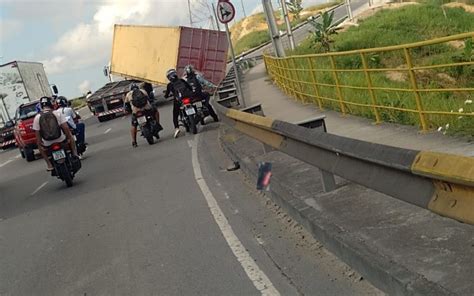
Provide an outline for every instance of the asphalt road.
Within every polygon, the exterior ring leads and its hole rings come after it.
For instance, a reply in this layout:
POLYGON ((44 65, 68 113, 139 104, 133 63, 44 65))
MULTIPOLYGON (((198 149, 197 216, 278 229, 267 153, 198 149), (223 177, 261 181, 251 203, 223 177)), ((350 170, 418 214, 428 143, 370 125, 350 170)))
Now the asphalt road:
MULTIPOLYGON (((312 25, 308 23, 294 30, 293 34, 296 45, 300 43, 306 38, 307 38, 310 33, 314 29, 312 25)), ((244 56, 245 57, 250 58, 260 56, 265 52, 273 52, 273 47, 271 43, 249 54, 244 56)), ((334 17, 334 21, 341 19, 347 15, 347 5, 343 5, 335 9, 334 17)), ((363 6, 369 2, 366 0, 353 0, 350 4, 353 12, 359 9, 363 6)), ((288 37, 285 35, 281 37, 282 43, 285 49, 290 49, 288 37)))
POLYGON ((140 137, 138 149, 131 148, 129 134, 129 118, 120 118, 99 124, 94 117, 86 120, 89 146, 82 168, 75 180, 75 186, 69 189, 62 183, 45 172, 45 163, 40 159, 28 164, 18 156, 17 149, 0 153, 0 267, 0 295, 260 295, 380 295, 377 290, 329 253, 265 197, 254 190, 255 180, 248 180, 238 171, 229 173, 224 169, 230 162, 218 144, 219 124, 208 124, 201 129, 198 136, 188 134, 176 139, 172 139, 171 108, 169 104, 160 107, 165 128, 160 143, 150 146, 140 137))

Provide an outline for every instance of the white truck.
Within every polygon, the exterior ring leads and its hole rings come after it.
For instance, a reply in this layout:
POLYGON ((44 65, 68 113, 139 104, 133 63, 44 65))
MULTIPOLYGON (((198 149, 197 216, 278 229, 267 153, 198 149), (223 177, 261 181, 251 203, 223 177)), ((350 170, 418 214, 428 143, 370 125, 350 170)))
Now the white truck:
POLYGON ((14 61, 6 64, 0 65, 0 127, 4 126, 6 122, 13 120, 17 109, 21 105, 38 99, 44 96, 52 96, 52 91, 42 64, 35 62, 14 61))

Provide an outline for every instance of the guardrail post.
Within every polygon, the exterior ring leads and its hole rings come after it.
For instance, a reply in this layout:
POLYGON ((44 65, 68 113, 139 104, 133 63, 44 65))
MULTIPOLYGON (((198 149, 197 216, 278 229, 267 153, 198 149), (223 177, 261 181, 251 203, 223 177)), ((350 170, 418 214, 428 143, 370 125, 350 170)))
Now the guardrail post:
POLYGON ((360 54, 364 71, 365 73, 367 83, 367 87, 371 98, 373 110, 376 120, 375 124, 380 124, 381 120, 379 112, 377 108, 378 104, 377 103, 376 97, 374 92, 373 87, 371 76, 369 71, 368 70, 368 65, 367 60, 365 54, 361 52, 360 54))
POLYGON ((322 100, 321 99, 319 87, 317 84, 317 80, 315 71, 310 57, 307 57, 307 62, 308 62, 311 75, 311 78, 313 83, 313 87, 317 97, 316 99, 318 103, 320 110, 323 110, 322 100))
POLYGON ((329 192, 335 190, 337 187, 334 175, 322 169, 318 169, 320 170, 323 188, 323 189, 325 192, 329 192))
POLYGON ((306 99, 306 93, 304 89, 305 89, 305 84, 302 83, 303 80, 301 76, 300 75, 300 71, 296 65, 297 65, 295 62, 295 58, 293 58, 293 62, 295 66, 295 71, 298 82, 299 87, 300 91, 300 98, 303 103, 308 103, 306 99))
POLYGON ((337 70, 335 61, 333 56, 329 56, 333 74, 333 77, 335 81, 336 86, 336 90, 337 94, 340 104, 341 111, 344 116, 346 113, 346 109, 343 98, 342 93, 340 86, 340 82, 337 73, 336 69, 337 70))
POLYGON ((418 90, 416 76, 415 77, 415 72, 413 69, 413 65, 411 56, 409 51, 408 48, 404 48, 404 52, 407 65, 410 78, 413 92, 415 96, 417 108, 419 114, 421 126, 423 131, 427 131, 428 130, 426 120, 423 111, 423 106, 420 94, 418 90))

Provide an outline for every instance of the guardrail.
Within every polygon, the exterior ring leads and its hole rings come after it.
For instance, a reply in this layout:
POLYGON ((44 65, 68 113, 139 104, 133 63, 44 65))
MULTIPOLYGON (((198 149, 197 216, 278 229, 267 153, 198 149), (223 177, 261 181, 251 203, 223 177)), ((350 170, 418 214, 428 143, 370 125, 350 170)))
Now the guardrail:
POLYGON ((474 32, 461 34, 427 41, 395 46, 318 54, 302 55, 280 58, 265 55, 264 59, 268 74, 285 93, 301 101, 317 104, 320 109, 327 108, 342 112, 372 118, 377 124, 384 121, 418 125, 425 131, 432 128, 446 131, 448 129, 470 134, 474 133, 474 52, 472 48, 474 41, 474 32))
MULTIPOLYGON (((474 224, 474 158, 427 151, 410 150, 362 141, 325 133, 325 129, 309 129, 298 125, 253 114, 254 106, 245 112, 215 104, 216 109, 222 116, 224 121, 237 130, 269 146, 295 158, 319 168, 325 190, 329 191, 336 188, 333 175, 339 176, 347 180, 388 195, 395 198, 432 211, 438 214, 464 222, 474 224)), ((321 122, 322 118, 316 118, 321 122)))

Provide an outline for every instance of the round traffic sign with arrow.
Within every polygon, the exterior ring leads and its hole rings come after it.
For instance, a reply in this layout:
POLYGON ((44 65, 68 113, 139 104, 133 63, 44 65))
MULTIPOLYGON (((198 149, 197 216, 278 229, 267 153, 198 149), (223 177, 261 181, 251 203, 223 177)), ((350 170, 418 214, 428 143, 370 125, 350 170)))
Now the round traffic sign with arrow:
POLYGON ((217 15, 220 22, 225 24, 229 22, 234 18, 235 14, 235 9, 233 5, 230 1, 226 0, 220 0, 217 5, 217 15))

